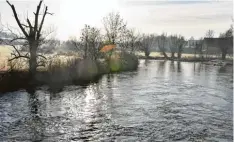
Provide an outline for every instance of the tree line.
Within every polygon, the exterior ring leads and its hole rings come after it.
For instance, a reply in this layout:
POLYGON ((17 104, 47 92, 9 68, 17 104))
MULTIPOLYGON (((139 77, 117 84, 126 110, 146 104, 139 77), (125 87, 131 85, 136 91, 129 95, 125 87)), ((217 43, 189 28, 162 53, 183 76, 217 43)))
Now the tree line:
MULTIPOLYGON (((90 25, 85 25, 81 32, 80 38, 76 38, 74 37, 66 41, 71 44, 75 47, 75 50, 81 52, 84 59, 89 58, 93 60, 97 60, 100 56, 100 50, 104 45, 113 44, 118 46, 118 50, 134 54, 136 50, 144 52, 145 56, 149 58, 152 48, 158 48, 162 55, 166 58, 172 59, 176 58, 180 59, 186 42, 185 38, 181 35, 167 35, 167 33, 163 33, 159 35, 155 34, 149 34, 141 33, 137 32, 135 28, 128 28, 127 23, 120 15, 118 12, 111 12, 102 19, 103 24, 105 33, 101 35, 101 29, 94 27, 90 25), (168 48, 169 46, 170 58, 166 52, 168 52, 168 48), (177 58, 175 55, 176 52, 177 58)), ((11 61, 20 58, 27 58, 29 66, 29 71, 32 77, 35 75, 37 67, 44 66, 44 62, 46 61, 46 57, 39 51, 43 51, 49 47, 44 45, 49 43, 49 45, 56 46, 59 42, 55 40, 48 40, 43 28, 44 23, 48 15, 53 15, 53 13, 48 12, 48 8, 46 5, 42 11, 42 0, 40 0, 39 4, 38 4, 34 13, 34 17, 31 21, 29 17, 23 22, 18 18, 18 14, 16 10, 15 6, 8 1, 6 1, 10 7, 13 13, 16 22, 18 26, 22 33, 13 37, 9 44, 16 50, 12 55, 14 57, 8 60, 11 61), (19 49, 12 43, 18 40, 23 41, 24 44, 19 49), (28 52, 23 54, 21 51, 23 49, 28 52)), ((202 44, 203 38, 196 43, 195 47, 194 54, 202 53, 202 44)), ((234 31, 232 27, 225 32, 220 34, 220 37, 226 38, 227 37, 233 37, 232 31, 234 31)), ((207 33, 207 36, 212 37, 214 32, 210 29, 207 33)), ((55 48, 51 48, 52 52, 55 48)))

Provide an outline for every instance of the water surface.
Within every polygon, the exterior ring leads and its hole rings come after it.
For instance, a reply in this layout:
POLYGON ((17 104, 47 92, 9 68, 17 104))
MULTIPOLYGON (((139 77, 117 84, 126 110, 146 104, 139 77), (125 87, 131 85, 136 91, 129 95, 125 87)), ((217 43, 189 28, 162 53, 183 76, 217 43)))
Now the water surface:
POLYGON ((104 75, 98 82, 85 87, 77 86, 66 86, 62 92, 54 94, 48 92, 46 87, 39 88, 33 96, 23 90, 0 95, 0 141, 56 141, 158 141, 233 141, 233 124, 232 120, 233 112, 233 85, 232 81, 233 75, 232 67, 220 67, 193 63, 162 61, 149 61, 141 60, 138 71, 108 75, 104 75))

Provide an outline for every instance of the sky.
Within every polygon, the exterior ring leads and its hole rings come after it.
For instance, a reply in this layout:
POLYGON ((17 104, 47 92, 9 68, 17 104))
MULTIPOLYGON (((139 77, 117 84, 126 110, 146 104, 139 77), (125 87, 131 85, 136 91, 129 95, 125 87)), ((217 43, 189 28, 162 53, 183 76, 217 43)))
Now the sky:
MULTIPOLYGON (((81 29, 87 24, 94 26, 103 30, 102 18, 111 12, 119 12, 123 19, 126 21, 129 28, 133 28, 140 32, 160 34, 164 32, 168 34, 180 34, 189 39, 192 35, 195 39, 198 38, 203 37, 208 29, 214 30, 216 36, 228 29, 233 22, 233 4, 232 0, 202 0, 198 1, 190 0, 182 0, 178 1, 172 0, 44 0, 44 4, 48 6, 49 12, 54 13, 53 16, 48 15, 45 20, 45 29, 55 29, 54 36, 61 40, 66 40, 72 37, 79 37, 81 29)), ((11 3, 14 4, 22 22, 27 17, 32 18, 39 0, 10 0, 11 3)), ((1 21, 3 25, 7 25, 18 28, 9 5, 4 0, 0 0, 0 7, 1 21)))

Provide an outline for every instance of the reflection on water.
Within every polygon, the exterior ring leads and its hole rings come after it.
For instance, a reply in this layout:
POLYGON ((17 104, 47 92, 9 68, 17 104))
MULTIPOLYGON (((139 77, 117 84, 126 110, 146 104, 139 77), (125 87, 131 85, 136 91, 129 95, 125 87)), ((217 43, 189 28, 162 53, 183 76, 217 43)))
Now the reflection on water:
POLYGON ((204 65, 199 63, 191 63, 163 61, 141 60, 138 70, 133 72, 126 72, 118 74, 106 75, 101 78, 98 83, 94 83, 85 87, 75 86, 67 86, 62 93, 51 93, 47 91, 46 87, 37 90, 29 94, 24 91, 19 91, 0 95, 0 103, 0 141, 83 141, 87 140, 92 141, 118 141, 122 140, 131 141, 171 141, 175 140, 182 141, 232 141, 233 137, 232 120, 232 105, 233 101, 232 96, 232 67, 219 68, 221 67, 204 65))
POLYGON ((148 65, 150 62, 150 60, 146 59, 144 61, 144 65, 147 66, 148 66, 148 65))
POLYGON ((177 72, 181 72, 181 62, 177 62, 177 72))

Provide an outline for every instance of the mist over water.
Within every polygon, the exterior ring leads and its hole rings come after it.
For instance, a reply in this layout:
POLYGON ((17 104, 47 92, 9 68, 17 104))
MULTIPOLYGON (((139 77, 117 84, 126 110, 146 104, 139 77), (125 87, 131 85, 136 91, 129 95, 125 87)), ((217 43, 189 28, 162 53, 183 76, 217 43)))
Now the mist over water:
POLYGON ((0 141, 83 141, 87 140, 94 141, 118 141, 122 140, 129 141, 176 141, 233 141, 233 123, 232 119, 233 113, 233 72, 232 67, 221 67, 206 65, 199 63, 192 63, 164 61, 140 60, 139 69, 133 72, 125 72, 117 74, 104 75, 98 83, 94 83, 84 87, 78 86, 66 86, 62 92, 54 94, 47 91, 47 87, 42 87, 37 90, 33 96, 24 91, 19 91, 0 95, 0 141))

